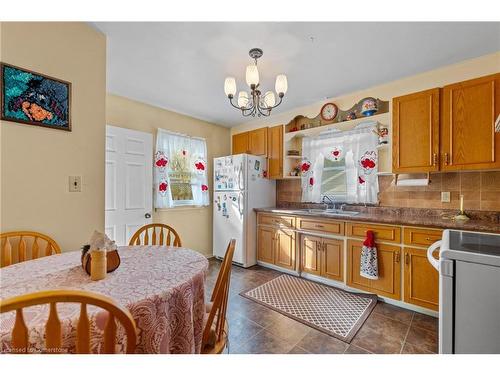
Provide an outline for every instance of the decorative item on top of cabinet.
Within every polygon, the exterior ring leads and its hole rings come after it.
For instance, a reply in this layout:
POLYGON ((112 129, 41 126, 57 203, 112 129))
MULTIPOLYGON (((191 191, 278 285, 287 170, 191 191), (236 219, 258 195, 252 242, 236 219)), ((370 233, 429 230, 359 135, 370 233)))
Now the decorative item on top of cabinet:
POLYGON ((268 175, 270 179, 279 179, 283 177, 283 126, 281 125, 268 128, 268 175))
POLYGON ((439 170, 439 130, 440 92, 439 88, 433 89, 393 98, 393 104, 392 108, 393 118, 392 124, 393 128, 393 140, 392 145, 393 159, 393 173, 422 172, 429 172, 439 170))
POLYGON ((500 112, 500 73, 492 75, 444 86, 442 96, 441 143, 441 153, 442 161, 441 170, 447 171, 452 170, 500 169, 500 133, 494 131, 495 121, 500 112))
POLYGON ((347 240, 347 285, 356 288, 394 299, 401 300, 401 247, 377 242, 378 272, 378 280, 372 280, 360 276, 360 261, 363 242, 354 240, 347 240))

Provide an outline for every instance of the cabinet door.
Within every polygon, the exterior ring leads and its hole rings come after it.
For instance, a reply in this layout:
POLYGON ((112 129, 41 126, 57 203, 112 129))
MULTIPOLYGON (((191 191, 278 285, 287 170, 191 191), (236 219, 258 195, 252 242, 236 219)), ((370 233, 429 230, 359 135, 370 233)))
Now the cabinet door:
POLYGON ((500 168, 500 132, 494 132, 494 123, 500 112, 500 74, 493 75, 445 86, 443 90, 442 120, 441 124, 442 170, 479 169, 500 168))
POLYGON ((321 271, 322 276, 335 280, 343 281, 343 254, 344 242, 343 240, 323 238, 322 251, 321 267, 321 271))
POLYGON ((274 179, 278 179, 283 177, 283 126, 279 125, 268 129, 268 174, 269 178, 274 179))
POLYGON ((291 269, 295 269, 295 233, 292 231, 283 230, 283 229, 276 230, 275 251, 275 265, 286 268, 291 269))
POLYGON ((422 172, 437 171, 439 168, 438 156, 439 152, 439 120, 440 116, 439 107, 440 103, 439 94, 439 88, 433 89, 394 98, 392 107, 393 115, 393 146, 393 172, 422 172))
POLYGON ((396 246, 384 244, 377 244, 378 270, 379 275, 377 280, 371 280, 370 285, 371 291, 380 295, 400 300, 401 296, 401 248, 396 246))
POLYGON ((437 311, 439 307, 439 272, 428 262, 426 254, 426 249, 408 248, 404 248, 404 301, 412 304, 417 305, 437 311))
POLYGON ((369 291, 370 289, 370 280, 360 276, 360 264, 362 245, 362 241, 347 240, 347 285, 356 288, 369 291))
POLYGON ((249 153, 253 155, 267 156, 267 145, 268 127, 254 130, 249 132, 249 153))
POLYGON ((248 153, 249 151, 249 133, 247 132, 243 132, 245 133, 241 133, 233 135, 232 140, 232 154, 235 155, 235 154, 248 153))
POLYGON ((274 246, 276 229, 262 226, 258 226, 258 245, 257 256, 258 260, 264 262, 274 264, 274 246))
POLYGON ((321 275, 321 253, 320 249, 322 240, 320 237, 311 236, 307 235, 302 235, 301 238, 301 270, 308 273, 317 275, 321 275))

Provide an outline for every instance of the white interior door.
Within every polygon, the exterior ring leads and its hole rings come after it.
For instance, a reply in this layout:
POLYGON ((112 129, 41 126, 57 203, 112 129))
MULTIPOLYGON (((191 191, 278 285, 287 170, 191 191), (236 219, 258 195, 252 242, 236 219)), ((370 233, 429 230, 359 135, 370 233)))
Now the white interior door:
POLYGON ((105 206, 105 232, 110 238, 115 240, 118 245, 127 245, 130 238, 141 226, 152 222, 152 134, 108 125, 106 129, 105 206))

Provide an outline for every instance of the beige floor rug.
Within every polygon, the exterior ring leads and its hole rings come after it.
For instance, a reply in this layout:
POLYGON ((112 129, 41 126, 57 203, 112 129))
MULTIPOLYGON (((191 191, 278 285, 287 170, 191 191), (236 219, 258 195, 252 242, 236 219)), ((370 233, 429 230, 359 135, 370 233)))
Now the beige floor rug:
POLYGON ((369 294, 353 293, 290 275, 282 275, 258 287, 239 294, 311 327, 319 330, 343 341, 349 343, 371 313, 377 302, 376 295, 369 294))

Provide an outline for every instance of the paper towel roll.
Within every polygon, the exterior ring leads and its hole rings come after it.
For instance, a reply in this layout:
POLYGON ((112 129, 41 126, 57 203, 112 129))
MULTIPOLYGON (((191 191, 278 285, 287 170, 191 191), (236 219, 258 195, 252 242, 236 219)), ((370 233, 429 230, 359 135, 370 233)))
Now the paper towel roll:
POLYGON ((418 177, 414 175, 402 174, 398 176, 396 186, 426 186, 429 184, 429 180, 427 177, 415 178, 418 177))

